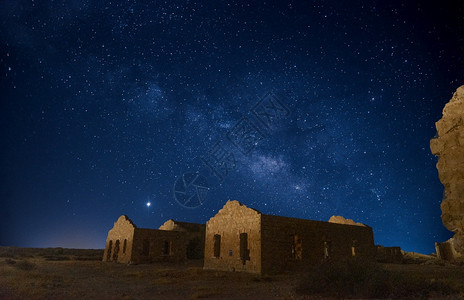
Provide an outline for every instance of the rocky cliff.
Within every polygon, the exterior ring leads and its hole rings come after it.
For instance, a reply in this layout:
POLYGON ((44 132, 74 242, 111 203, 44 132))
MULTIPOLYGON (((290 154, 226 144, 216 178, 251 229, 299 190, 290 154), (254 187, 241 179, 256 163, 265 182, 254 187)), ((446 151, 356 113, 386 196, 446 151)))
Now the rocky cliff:
POLYGON ((460 86, 457 90, 450 101, 444 106, 442 118, 436 123, 437 137, 431 140, 430 147, 433 154, 439 157, 437 165, 440 180, 444 186, 445 191, 443 200, 441 204, 442 215, 442 219, 444 226, 455 234, 452 238, 444 243, 437 243, 437 253, 442 259, 452 260, 464 257, 464 252, 464 86, 460 86))

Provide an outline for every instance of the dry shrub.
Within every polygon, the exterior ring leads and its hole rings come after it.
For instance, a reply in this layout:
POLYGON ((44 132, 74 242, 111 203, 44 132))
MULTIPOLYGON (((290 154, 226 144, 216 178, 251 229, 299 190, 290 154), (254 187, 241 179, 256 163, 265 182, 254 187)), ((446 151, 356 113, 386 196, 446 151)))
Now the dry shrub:
POLYGON ((43 256, 46 261, 66 261, 70 260, 70 258, 69 256, 57 255, 45 255, 43 256))
POLYGON ((99 256, 76 256, 72 259, 79 261, 100 261, 103 259, 99 256))
POLYGON ((20 261, 19 261, 15 264, 14 265, 16 268, 25 271, 30 271, 36 268, 37 267, 35 263, 26 260, 22 260, 20 261))
POLYGON ((56 248, 55 247, 54 251, 56 255, 60 255, 64 254, 64 249, 60 247, 56 248))
POLYGON ((448 295, 458 293, 458 291, 447 282, 427 279, 421 276, 406 276, 402 274, 384 270, 381 266, 373 262, 368 262, 354 259, 341 262, 326 262, 316 267, 308 269, 306 276, 301 282, 297 288, 298 293, 310 295, 318 295, 332 297, 345 298, 349 297, 354 298, 426 298, 439 295, 448 295))
POLYGON ((5 259, 5 263, 10 265, 15 264, 16 264, 16 261, 10 258, 6 258, 8 259, 5 259))
POLYGON ((16 258, 17 256, 12 250, 8 249, 0 249, 0 257, 12 258, 16 258))

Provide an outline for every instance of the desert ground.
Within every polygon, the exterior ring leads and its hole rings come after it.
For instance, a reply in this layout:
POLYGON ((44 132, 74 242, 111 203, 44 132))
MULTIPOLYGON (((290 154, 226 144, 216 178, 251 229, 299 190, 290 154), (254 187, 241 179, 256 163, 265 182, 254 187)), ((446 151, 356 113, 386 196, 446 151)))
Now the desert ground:
POLYGON ((203 298, 218 299, 336 299, 344 298, 359 299, 385 298, 406 299, 464 299, 464 265, 450 264, 439 261, 411 255, 401 264, 387 264, 350 262, 333 264, 329 263, 314 267, 308 267, 297 271, 274 275, 257 275, 234 272, 221 272, 202 269, 202 260, 192 260, 185 263, 176 265, 165 263, 132 265, 100 262, 104 250, 88 250, 53 248, 26 248, 0 247, 0 299, 199 299, 203 298))

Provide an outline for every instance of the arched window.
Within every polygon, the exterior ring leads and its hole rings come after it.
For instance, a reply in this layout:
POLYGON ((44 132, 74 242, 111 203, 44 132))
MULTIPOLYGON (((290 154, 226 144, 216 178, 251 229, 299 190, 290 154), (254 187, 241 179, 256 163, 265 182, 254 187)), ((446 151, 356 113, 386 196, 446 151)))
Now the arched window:
POLYGON ((111 255, 113 244, 112 240, 110 240, 107 247, 107 259, 105 260, 110 261, 111 261, 111 255))
POLYGON ((124 239, 123 246, 123 254, 127 253, 126 252, 127 244, 127 239, 124 239))
POLYGON ((113 253, 113 261, 118 261, 119 250, 120 246, 120 241, 118 240, 116 240, 113 253))

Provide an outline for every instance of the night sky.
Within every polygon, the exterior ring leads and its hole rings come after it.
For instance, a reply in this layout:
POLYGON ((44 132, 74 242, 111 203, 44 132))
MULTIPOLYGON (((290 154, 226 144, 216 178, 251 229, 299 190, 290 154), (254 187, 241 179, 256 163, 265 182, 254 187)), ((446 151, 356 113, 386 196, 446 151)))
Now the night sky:
POLYGON ((428 253, 434 252, 434 242, 442 242, 453 235, 442 226, 440 206, 443 190, 435 165, 438 160, 429 151, 429 142, 436 134, 434 123, 441 118, 441 111, 456 89, 464 83, 463 5, 458 2, 435 1, 431 4, 407 1, 139 1, 4 1, 0 2, 0 142, 0 246, 104 248, 107 232, 122 213, 128 215, 138 227, 158 227, 168 219, 205 223, 231 198, 264 213, 325 221, 335 214, 373 226, 376 245, 401 246, 404 250, 428 253))

